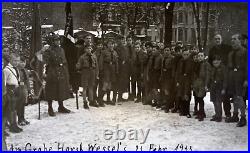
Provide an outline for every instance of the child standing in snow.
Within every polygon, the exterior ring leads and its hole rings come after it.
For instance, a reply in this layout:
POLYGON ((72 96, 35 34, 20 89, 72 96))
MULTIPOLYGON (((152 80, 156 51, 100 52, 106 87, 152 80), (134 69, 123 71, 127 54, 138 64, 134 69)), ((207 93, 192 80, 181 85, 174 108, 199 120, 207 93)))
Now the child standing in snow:
POLYGON ((204 98, 206 95, 207 86, 209 71, 209 67, 210 67, 209 63, 205 60, 205 56, 203 52, 199 52, 197 56, 197 60, 195 64, 194 78, 193 87, 194 97, 196 105, 197 104, 195 109, 197 110, 194 111, 197 111, 197 117, 196 117, 199 121, 203 121, 206 116, 204 108, 204 98), (199 111, 197 108, 197 105, 199 105, 199 111))
POLYGON ((118 68, 118 55, 117 53, 114 49, 114 41, 110 39, 110 40, 107 41, 107 49, 104 50, 100 59, 100 65, 102 66, 103 78, 103 86, 102 91, 100 94, 100 100, 103 100, 103 97, 106 92, 107 94, 107 104, 115 105, 116 104, 117 92, 117 76, 119 71, 118 68), (113 99, 111 103, 110 99, 110 93, 112 89, 113 91, 113 99))
POLYGON ((213 60, 212 61, 213 67, 211 68, 210 81, 210 100, 213 102, 214 106, 215 114, 210 121, 222 122, 222 100, 224 93, 225 95, 226 83, 226 68, 221 62, 221 57, 219 56, 214 56, 213 60))
POLYGON ((95 83, 95 79, 98 79, 98 73, 99 73, 98 69, 98 65, 96 56, 90 51, 92 51, 92 47, 89 45, 85 47, 84 51, 85 51, 83 55, 81 55, 77 63, 76 68, 80 70, 81 70, 81 82, 83 89, 83 95, 84 107, 85 109, 89 109, 89 108, 86 97, 87 89, 88 91, 88 99, 90 106, 98 107, 98 105, 95 100, 94 102, 93 95, 93 91, 95 83))
POLYGON ((21 59, 20 63, 19 63, 18 67, 20 74, 20 84, 19 88, 20 92, 19 102, 17 104, 17 108, 18 124, 21 126, 28 125, 29 123, 25 118, 25 104, 27 104, 28 96, 30 93, 29 75, 27 69, 25 68, 26 64, 25 59, 21 59))

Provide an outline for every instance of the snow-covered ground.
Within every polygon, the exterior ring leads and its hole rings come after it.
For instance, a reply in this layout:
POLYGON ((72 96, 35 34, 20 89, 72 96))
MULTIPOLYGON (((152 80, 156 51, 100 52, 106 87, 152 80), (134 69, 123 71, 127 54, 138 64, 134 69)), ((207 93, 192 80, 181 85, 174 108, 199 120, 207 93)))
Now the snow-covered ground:
MULTIPOLYGON (((202 123, 193 118, 189 119, 185 117, 181 117, 177 114, 169 113, 167 114, 162 111, 158 111, 150 106, 145 106, 140 103, 128 102, 113 106, 107 106, 103 108, 95 108, 91 107, 90 110, 84 110, 82 104, 81 97, 79 101, 80 110, 76 109, 75 99, 70 99, 65 101, 65 105, 73 111, 69 115, 56 113, 56 117, 49 117, 47 113, 47 107, 46 102, 41 102, 41 120, 38 120, 38 105, 34 105, 26 107, 26 117, 31 123, 30 125, 23 127, 24 131, 18 134, 11 134, 7 139, 8 148, 14 147, 14 149, 25 149, 57 150, 76 149, 85 151, 89 150, 89 146, 96 144, 95 149, 106 150, 137 150, 135 149, 146 151, 159 148, 169 150, 182 150, 248 150, 248 126, 237 128, 235 123, 230 124, 223 122, 219 123, 209 121, 213 113, 213 106, 209 99, 208 95, 205 100, 205 107, 207 118, 202 123), (106 140, 104 134, 106 129, 115 133, 111 140, 106 140), (145 143, 141 144, 143 141, 141 130, 145 132, 149 129, 149 133, 145 143), (127 135, 124 140, 117 140, 117 130, 119 130, 121 139, 125 131, 127 135), (134 140, 135 136, 139 139, 134 140), (138 135, 132 135, 137 133, 138 135)), ((57 112, 57 103, 54 101, 54 108, 57 112)), ((193 101, 192 99, 191 114, 193 110, 193 101)))

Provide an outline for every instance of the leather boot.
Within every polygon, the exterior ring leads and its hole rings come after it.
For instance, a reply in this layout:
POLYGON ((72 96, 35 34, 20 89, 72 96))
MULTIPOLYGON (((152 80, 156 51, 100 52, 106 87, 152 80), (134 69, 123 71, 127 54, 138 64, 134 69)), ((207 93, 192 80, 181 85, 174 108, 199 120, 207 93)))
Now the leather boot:
POLYGON ((117 100, 116 99, 116 95, 114 95, 114 96, 111 103, 109 104, 113 105, 116 105, 117 100))
POLYGON ((53 117, 56 116, 53 109, 52 105, 52 101, 49 101, 48 104, 48 112, 49 116, 53 117))
POLYGON ((10 132, 17 133, 19 133, 23 131, 23 129, 19 128, 17 125, 17 115, 15 111, 13 112, 11 112, 10 115, 10 129, 9 127, 10 132))
POLYGON ((238 113, 234 113, 233 116, 225 120, 226 123, 231 123, 240 121, 239 120, 238 113))
POLYGON ((59 106, 58 108, 58 112, 63 113, 69 113, 72 112, 68 109, 64 107, 63 102, 58 102, 59 106))
POLYGON ((49 116, 53 117, 56 116, 52 107, 50 107, 49 106, 48 111, 49 116))
POLYGON ((94 100, 92 100, 91 102, 90 100, 89 106, 95 107, 99 107, 98 103, 94 100))
POLYGON ((9 130, 11 131, 9 132, 15 133, 19 133, 23 131, 23 129, 19 128, 16 123, 15 125, 11 125, 9 130))
POLYGON ((101 107, 105 107, 105 105, 103 101, 103 100, 99 101, 98 102, 99 106, 101 107))
POLYGON ((111 103, 110 95, 111 91, 107 91, 107 99, 106 103, 109 104, 111 103))
POLYGON ((100 107, 105 107, 104 101, 103 100, 104 92, 102 91, 101 90, 98 98, 98 103, 100 107))
POLYGON ((200 110, 198 117, 198 121, 204 121, 204 118, 206 118, 206 116, 205 112, 201 111, 200 110))
POLYGON ((88 102, 86 101, 84 101, 84 107, 83 105, 84 109, 89 109, 88 102))
POLYGON ((240 121, 237 123, 237 127, 241 127, 245 126, 247 122, 245 117, 241 117, 240 121))

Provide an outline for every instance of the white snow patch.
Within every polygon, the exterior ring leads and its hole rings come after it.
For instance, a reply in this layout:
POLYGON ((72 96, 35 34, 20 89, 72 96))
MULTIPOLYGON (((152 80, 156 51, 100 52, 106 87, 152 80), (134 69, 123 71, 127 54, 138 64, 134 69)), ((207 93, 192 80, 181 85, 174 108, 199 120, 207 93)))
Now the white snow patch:
MULTIPOLYGON (((60 147, 64 146, 64 150, 68 147, 79 147, 82 143, 82 149, 86 151, 88 150, 88 144, 96 144, 100 146, 102 151, 104 146, 110 145, 117 147, 114 149, 124 150, 136 150, 136 145, 141 146, 143 151, 148 151, 150 147, 150 144, 154 144, 157 149, 160 145, 161 148, 167 147, 167 150, 174 150, 178 144, 183 144, 183 149, 192 147, 192 150, 196 150, 203 151, 208 150, 212 151, 219 150, 248 150, 248 126, 237 128, 235 123, 230 124, 223 122, 219 123, 209 121, 214 113, 213 105, 209 100, 209 93, 205 99, 205 109, 207 117, 202 123, 193 118, 189 119, 185 117, 181 117, 177 114, 169 113, 167 114, 162 111, 158 111, 150 106, 145 106, 140 103, 128 102, 122 103, 122 105, 110 106, 109 105, 103 108, 95 108, 91 107, 90 110, 84 110, 82 99, 80 96, 79 101, 80 110, 76 109, 75 99, 70 99, 65 102, 65 106, 73 111, 69 115, 56 113, 56 117, 49 117, 47 113, 47 102, 41 102, 41 120, 38 120, 38 105, 26 106, 26 119, 30 121, 30 125, 23 127, 24 131, 18 134, 11 134, 7 139, 8 149, 12 146, 24 150, 27 143, 32 144, 26 148, 34 148, 44 150, 44 144, 46 149, 58 150, 58 142, 60 147), (122 129, 128 132, 131 129, 138 130, 143 130, 150 129, 149 135, 145 144, 139 144, 143 141, 139 134, 138 140, 128 140, 128 137, 124 140, 117 140, 113 139, 109 140, 104 140, 104 130, 116 130, 117 125, 119 125, 119 129, 122 129)), ((54 110, 57 111, 58 103, 54 102, 54 110)), ((194 104, 192 99, 191 106, 191 112, 192 114, 194 104)), ((126 98, 127 94, 123 96, 126 98)))

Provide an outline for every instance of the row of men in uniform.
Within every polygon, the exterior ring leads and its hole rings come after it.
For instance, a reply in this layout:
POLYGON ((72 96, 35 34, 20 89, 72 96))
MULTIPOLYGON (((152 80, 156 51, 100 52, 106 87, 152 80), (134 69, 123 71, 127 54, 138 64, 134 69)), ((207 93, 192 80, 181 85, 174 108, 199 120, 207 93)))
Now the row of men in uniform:
POLYGON ((212 50, 207 61, 203 52, 198 52, 195 48, 191 49, 176 46, 174 50, 171 50, 172 47, 168 46, 162 49, 153 42, 146 42, 144 45, 139 42, 132 44, 132 38, 127 38, 127 43, 123 40, 115 46, 114 40, 107 40, 106 46, 99 42, 94 49, 92 45, 86 45, 83 50, 83 53, 78 60, 76 67, 81 73, 81 85, 83 88, 83 94, 84 108, 89 109, 88 102, 93 107, 104 106, 104 103, 108 104, 115 105, 117 101, 127 101, 122 98, 123 93, 129 91, 129 96, 128 100, 134 100, 138 102, 142 101, 143 104, 155 106, 163 109, 167 113, 171 110, 178 113, 183 116, 191 117, 190 110, 191 93, 194 92, 195 102, 194 114, 199 121, 203 121, 206 116, 204 109, 204 98, 209 88, 211 101, 214 102, 215 114, 210 121, 222 122, 222 103, 223 101, 226 115, 226 122, 238 122, 237 126, 241 127, 246 125, 245 105, 243 100, 247 87, 247 54, 246 50, 242 45, 242 36, 238 34, 232 35, 232 47, 221 48, 222 43, 222 39, 220 35, 215 35, 215 40, 219 37, 220 41, 212 50), (232 98, 234 106, 233 116, 231 116, 231 104, 226 102, 225 97, 232 98), (107 101, 103 101, 104 94, 107 94, 107 101), (240 121, 238 115, 238 108, 241 112, 241 116, 240 121), (111 101, 110 94, 113 90, 113 98, 111 101), (94 95, 98 93, 98 96, 94 95))

